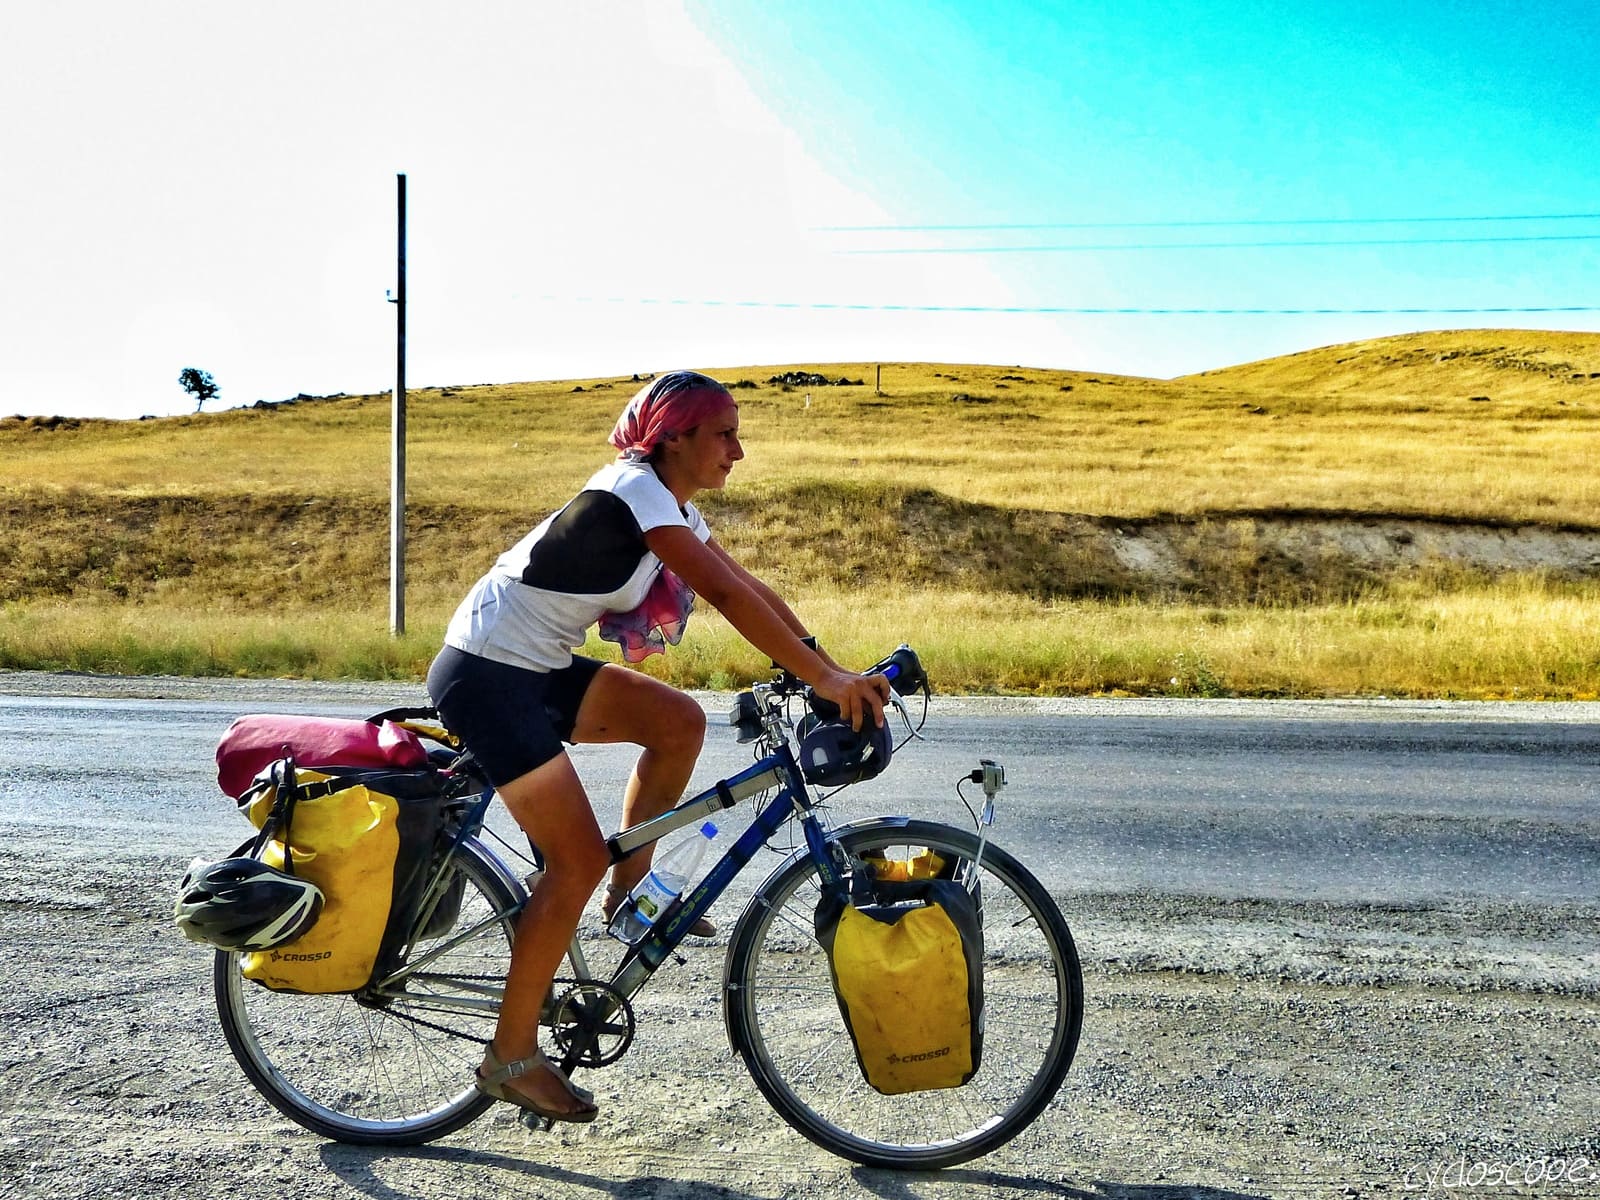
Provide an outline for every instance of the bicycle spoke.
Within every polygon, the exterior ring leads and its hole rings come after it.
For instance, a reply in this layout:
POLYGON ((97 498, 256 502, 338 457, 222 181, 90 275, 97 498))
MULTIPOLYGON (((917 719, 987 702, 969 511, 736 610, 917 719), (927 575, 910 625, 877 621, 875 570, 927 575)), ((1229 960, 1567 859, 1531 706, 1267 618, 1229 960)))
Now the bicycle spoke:
MULTIPOLYGON (((1047 893, 1008 855, 990 843, 978 872, 983 903, 985 1036, 979 1070, 961 1087, 883 1096, 864 1081, 833 988, 826 954, 814 936, 814 910, 822 892, 810 860, 800 858, 763 886, 730 951, 729 1015, 735 1041, 761 1090, 791 1124, 828 1150, 873 1166, 934 1167, 965 1161, 1006 1141, 1031 1122, 1052 1098, 1071 1060, 1081 1016, 1081 985, 1071 937, 1047 893), (806 933, 797 948, 792 940, 799 929, 806 933)), ((942 858, 957 876, 971 869, 977 840, 969 833, 921 822, 887 823, 840 832, 850 852, 912 862, 926 850, 942 858)))
POLYGON ((219 1010, 231 1048, 253 1084, 275 1105, 292 1118, 323 1135, 351 1142, 411 1144, 444 1135, 483 1111, 489 1102, 471 1084, 484 1042, 492 1035, 509 955, 512 923, 521 903, 476 843, 466 842, 452 861, 467 879, 455 927, 412 949, 414 957, 376 988, 365 1002, 349 995, 306 996, 274 992, 241 979, 234 955, 220 955, 216 975, 219 1010))

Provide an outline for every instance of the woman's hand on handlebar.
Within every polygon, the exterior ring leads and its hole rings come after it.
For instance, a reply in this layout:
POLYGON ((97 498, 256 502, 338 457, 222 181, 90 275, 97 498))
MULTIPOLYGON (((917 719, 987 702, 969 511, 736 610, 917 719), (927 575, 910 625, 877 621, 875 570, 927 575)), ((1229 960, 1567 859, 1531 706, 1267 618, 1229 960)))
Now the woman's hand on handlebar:
POLYGON ((859 675, 838 669, 831 669, 825 677, 812 686, 815 694, 837 705, 843 718, 856 730, 863 729, 863 719, 869 719, 872 727, 880 726, 883 721, 883 709, 889 698, 891 685, 883 674, 859 675))

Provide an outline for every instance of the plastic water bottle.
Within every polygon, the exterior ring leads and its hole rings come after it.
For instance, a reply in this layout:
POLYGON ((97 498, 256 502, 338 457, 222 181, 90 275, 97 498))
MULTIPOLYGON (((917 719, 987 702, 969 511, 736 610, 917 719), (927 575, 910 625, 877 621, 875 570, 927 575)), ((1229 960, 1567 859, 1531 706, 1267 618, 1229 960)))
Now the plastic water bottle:
POLYGON ((619 907, 609 926, 612 935, 629 944, 637 942, 650 928, 663 911, 680 895, 699 867, 708 846, 717 833, 716 825, 708 821, 692 836, 679 842, 654 864, 651 870, 619 907))

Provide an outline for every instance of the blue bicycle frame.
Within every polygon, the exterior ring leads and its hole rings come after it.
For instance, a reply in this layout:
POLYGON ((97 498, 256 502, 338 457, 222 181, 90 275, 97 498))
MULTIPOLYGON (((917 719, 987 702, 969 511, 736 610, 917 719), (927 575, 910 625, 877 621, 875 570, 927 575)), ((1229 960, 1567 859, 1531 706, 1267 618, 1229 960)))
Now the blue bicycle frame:
POLYGON ((606 840, 614 863, 638 849, 743 800, 777 788, 776 794, 757 814, 752 824, 709 870, 702 880, 667 908, 626 954, 611 983, 626 997, 635 993, 763 846, 792 818, 799 817, 809 851, 826 884, 840 878, 790 746, 785 744, 728 780, 723 780, 665 813, 616 834, 606 840))

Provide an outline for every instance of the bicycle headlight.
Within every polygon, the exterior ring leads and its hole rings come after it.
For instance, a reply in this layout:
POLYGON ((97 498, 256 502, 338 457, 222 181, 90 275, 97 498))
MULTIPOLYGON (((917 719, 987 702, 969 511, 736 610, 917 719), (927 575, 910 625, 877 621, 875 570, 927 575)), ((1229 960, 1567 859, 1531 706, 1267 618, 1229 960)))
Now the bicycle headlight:
POLYGON ((729 716, 729 724, 737 730, 736 741, 742 745, 759 739, 763 730, 761 716, 753 692, 745 691, 736 695, 734 706, 729 716))

